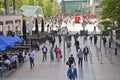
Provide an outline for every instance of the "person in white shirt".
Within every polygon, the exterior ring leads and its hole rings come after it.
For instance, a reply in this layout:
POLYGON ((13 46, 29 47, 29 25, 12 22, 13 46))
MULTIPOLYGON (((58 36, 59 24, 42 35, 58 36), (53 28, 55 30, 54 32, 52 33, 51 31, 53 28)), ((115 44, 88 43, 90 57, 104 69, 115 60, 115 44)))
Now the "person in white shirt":
POLYGON ((31 70, 34 65, 34 60, 35 54, 34 50, 31 50, 31 51, 29 55, 30 65, 31 70))

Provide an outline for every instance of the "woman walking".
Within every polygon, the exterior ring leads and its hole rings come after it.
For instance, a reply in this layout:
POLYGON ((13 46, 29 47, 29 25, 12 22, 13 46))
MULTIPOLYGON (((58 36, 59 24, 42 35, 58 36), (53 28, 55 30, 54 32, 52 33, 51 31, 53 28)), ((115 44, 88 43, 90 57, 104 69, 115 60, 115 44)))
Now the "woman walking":
POLYGON ((56 46, 55 51, 54 49, 56 56, 56 57, 59 62, 61 57, 62 57, 60 48, 56 46))
POLYGON ((50 58, 52 62, 54 59, 53 48, 54 47, 51 47, 50 52, 50 58))

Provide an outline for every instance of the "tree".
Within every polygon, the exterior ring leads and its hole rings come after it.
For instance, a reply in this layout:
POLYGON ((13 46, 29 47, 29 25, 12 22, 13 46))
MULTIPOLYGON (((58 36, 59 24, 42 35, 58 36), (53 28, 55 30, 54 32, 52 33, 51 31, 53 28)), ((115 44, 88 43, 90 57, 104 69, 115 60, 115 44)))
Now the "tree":
POLYGON ((57 0, 54 0, 53 5, 53 16, 58 14, 59 12, 59 8, 57 0))
MULTIPOLYGON (((120 4, 119 0, 103 0, 101 3, 102 7, 101 18, 104 19, 110 19, 108 20, 112 22, 112 26, 111 26, 113 30, 115 23, 116 22, 119 27, 120 25, 120 13, 119 15, 120 11, 120 4)), ((111 30, 111 40, 113 40, 113 33, 111 30)))
MULTIPOLYGON (((56 0, 51 0, 53 1, 49 0, 16 0, 17 2, 17 7, 19 10, 21 6, 24 5, 31 5, 40 6, 42 8, 43 12, 45 18, 52 16, 54 16, 54 15, 59 13, 58 1, 56 0)), ((13 0, 9 0, 9 5, 12 6, 13 6, 13 0)), ((0 1, 0 7, 4 7, 3 2, 0 1)))
POLYGON ((120 5, 119 0, 103 0, 101 4, 102 5, 102 9, 101 18, 104 19, 108 19, 113 22, 115 21, 120 22, 120 13, 119 15, 120 11, 120 5))

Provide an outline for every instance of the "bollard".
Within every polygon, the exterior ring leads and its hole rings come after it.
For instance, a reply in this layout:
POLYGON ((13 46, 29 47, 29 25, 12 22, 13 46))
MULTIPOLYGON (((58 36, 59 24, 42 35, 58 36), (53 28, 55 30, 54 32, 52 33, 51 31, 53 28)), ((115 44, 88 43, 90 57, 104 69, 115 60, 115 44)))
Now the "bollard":
POLYGON ((103 64, 102 59, 102 52, 101 55, 101 64, 103 64))
POLYGON ((115 55, 117 55, 117 46, 115 49, 115 55))
POLYGON ((105 48, 105 55, 107 58, 107 48, 105 48))
POLYGON ((99 61, 100 60, 99 57, 99 53, 97 51, 97 56, 99 61))
POLYGON ((108 57, 109 61, 111 60, 110 55, 110 54, 111 53, 109 49, 109 53, 108 57))
POLYGON ((112 57, 112 52, 111 55, 111 64, 113 64, 112 57))
POLYGON ((90 49, 90 55, 89 55, 91 63, 92 65, 92 54, 90 49))

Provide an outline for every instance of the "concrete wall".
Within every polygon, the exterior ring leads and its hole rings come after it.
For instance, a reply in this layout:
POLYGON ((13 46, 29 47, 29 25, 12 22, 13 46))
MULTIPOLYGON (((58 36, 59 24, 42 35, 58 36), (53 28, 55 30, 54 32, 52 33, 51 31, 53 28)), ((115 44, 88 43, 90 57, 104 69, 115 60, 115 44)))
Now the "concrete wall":
MULTIPOLYGON (((21 15, 14 15, 14 16, 11 16, 11 15, 9 16, 9 15, 6 15, 6 16, 0 16, 0 21, 3 24, 1 26, 2 26, 2 30, 3 30, 3 35, 7 35, 7 31, 8 31, 8 26, 11 28, 10 30, 12 30, 13 32, 16 32, 16 26, 18 26, 19 30, 21 31, 20 33, 22 35, 22 16, 21 15), (20 22, 18 23, 16 21, 20 20, 20 22), (9 23, 9 22, 12 22, 12 23, 9 23), (7 22, 8 22, 8 23, 7 22)), ((15 34, 16 34, 16 33, 15 34)))

